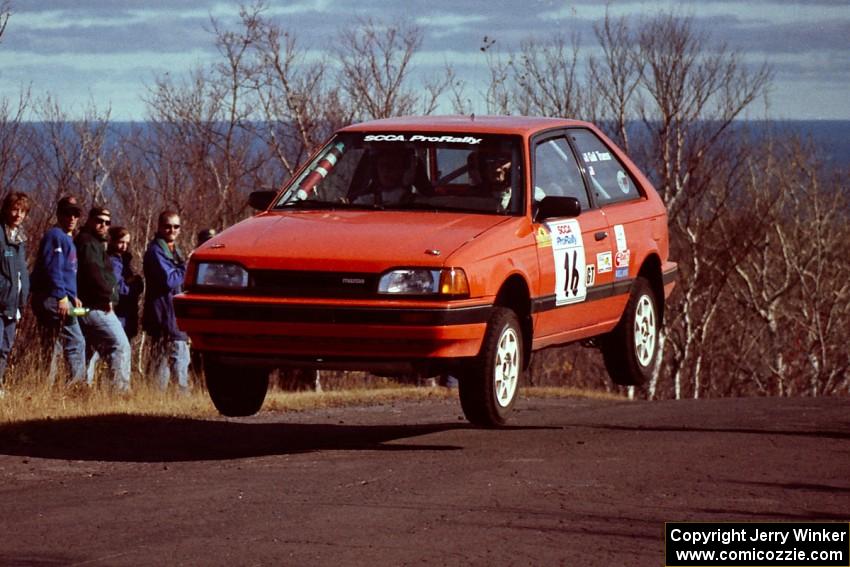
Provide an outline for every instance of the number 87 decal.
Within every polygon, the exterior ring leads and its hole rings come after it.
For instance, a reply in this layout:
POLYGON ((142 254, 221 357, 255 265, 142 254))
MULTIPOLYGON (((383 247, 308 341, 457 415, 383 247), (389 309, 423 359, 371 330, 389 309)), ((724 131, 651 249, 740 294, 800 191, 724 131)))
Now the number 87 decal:
POLYGON ((587 289, 586 278, 581 275, 586 272, 585 259, 585 253, 580 226, 576 219, 547 223, 552 235, 552 246, 555 271, 555 286, 556 306, 584 301, 586 297, 587 289))

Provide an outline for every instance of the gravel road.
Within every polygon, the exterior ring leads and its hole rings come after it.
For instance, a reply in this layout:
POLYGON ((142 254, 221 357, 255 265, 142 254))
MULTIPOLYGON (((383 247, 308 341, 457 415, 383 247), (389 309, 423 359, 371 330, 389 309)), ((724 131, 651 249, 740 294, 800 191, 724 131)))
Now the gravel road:
POLYGON ((475 429, 462 419, 457 401, 401 402, 379 406, 287 413, 264 412, 250 419, 189 419, 116 416, 0 425, 0 565, 480 565, 662 566, 664 521, 850 521, 850 399, 778 399, 754 398, 692 401, 635 402, 576 399, 522 399, 509 428, 499 430, 475 429))

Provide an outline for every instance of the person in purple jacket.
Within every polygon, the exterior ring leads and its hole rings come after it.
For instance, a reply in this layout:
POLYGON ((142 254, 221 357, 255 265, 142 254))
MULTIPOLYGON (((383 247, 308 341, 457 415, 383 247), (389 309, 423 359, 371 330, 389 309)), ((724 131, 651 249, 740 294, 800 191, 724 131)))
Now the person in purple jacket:
POLYGON ((140 297, 143 290, 143 278, 134 271, 132 255, 129 250, 130 244, 130 235, 128 229, 122 226, 114 226, 109 228, 109 236, 107 251, 112 264, 113 272, 116 278, 119 298, 115 311, 124 329, 128 339, 132 340, 138 333, 139 316, 138 311, 140 297))
POLYGON ((181 291, 186 269, 186 260, 176 245, 176 240, 180 230, 180 217, 176 211, 163 211, 159 217, 156 237, 150 242, 143 259, 143 267, 145 283, 145 299, 143 313, 143 329, 153 339, 151 364, 154 370, 156 382, 161 390, 166 390, 172 375, 176 377, 178 387, 183 394, 189 392, 188 371, 190 359, 187 334, 178 328, 173 302, 173 296, 181 291))
POLYGON ((83 211, 74 196, 66 196, 59 200, 57 207, 57 224, 46 232, 42 238, 31 279, 32 309, 40 326, 49 364, 47 380, 51 386, 56 380, 59 352, 63 351, 70 373, 69 386, 84 385, 86 378, 85 355, 85 341, 74 312, 83 306, 77 294, 77 254, 72 235, 83 211))

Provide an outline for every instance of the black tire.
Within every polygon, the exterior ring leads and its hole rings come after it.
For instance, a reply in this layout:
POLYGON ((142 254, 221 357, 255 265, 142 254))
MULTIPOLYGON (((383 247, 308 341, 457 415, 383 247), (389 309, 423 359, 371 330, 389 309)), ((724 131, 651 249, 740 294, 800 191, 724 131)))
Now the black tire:
POLYGON ((222 415, 230 417, 241 417, 253 415, 259 411, 265 399, 268 386, 269 370, 261 368, 241 367, 236 367, 220 363, 213 357, 204 357, 204 370, 207 388, 211 399, 215 407, 222 415))
POLYGON ((505 424, 516 400, 523 369, 523 341, 522 330, 517 316, 511 309, 496 307, 488 323, 481 349, 477 358, 462 371, 458 385, 461 404, 465 416, 473 424, 488 427, 495 427, 505 424))
POLYGON ((606 368, 614 384, 630 386, 643 386, 652 375, 658 363, 658 335, 660 331, 658 300, 648 280, 643 277, 638 277, 633 284, 629 299, 620 321, 613 331, 604 337, 601 343, 601 348, 606 368))

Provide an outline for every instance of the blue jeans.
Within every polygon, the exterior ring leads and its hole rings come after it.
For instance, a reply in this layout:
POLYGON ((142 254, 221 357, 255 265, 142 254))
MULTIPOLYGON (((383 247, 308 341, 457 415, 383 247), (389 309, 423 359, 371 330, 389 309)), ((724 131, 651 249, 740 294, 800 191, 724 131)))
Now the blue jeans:
POLYGON ((16 334, 16 319, 9 319, 0 315, 0 389, 3 389, 5 371, 7 366, 9 356, 13 346, 16 334))
POLYGON ((93 350, 99 353, 108 362, 111 380, 114 389, 119 392, 126 392, 130 391, 131 371, 131 351, 129 342, 121 324, 114 312, 93 309, 82 319, 81 323, 86 340, 93 350))
POLYGON ((65 324, 58 328, 58 332, 54 329, 49 331, 47 337, 50 354, 49 367, 47 380, 49 385, 54 385, 59 368, 59 361, 63 351, 70 373, 69 384, 85 383, 85 340, 75 317, 69 317, 65 324))
POLYGON ((48 368, 47 383, 52 386, 55 382, 58 371, 59 359, 63 351, 70 373, 70 384, 85 382, 86 377, 85 360, 85 341, 76 317, 71 316, 63 319, 58 315, 58 299, 49 296, 34 295, 32 302, 33 311, 40 326, 44 352, 48 355, 48 368))
POLYGON ((189 388, 188 375, 188 370, 190 359, 189 348, 186 340, 154 339, 152 346, 152 356, 151 365, 157 385, 163 391, 167 389, 172 375, 176 377, 178 386, 182 392, 188 392, 189 388))

